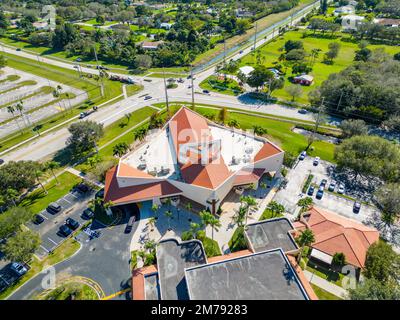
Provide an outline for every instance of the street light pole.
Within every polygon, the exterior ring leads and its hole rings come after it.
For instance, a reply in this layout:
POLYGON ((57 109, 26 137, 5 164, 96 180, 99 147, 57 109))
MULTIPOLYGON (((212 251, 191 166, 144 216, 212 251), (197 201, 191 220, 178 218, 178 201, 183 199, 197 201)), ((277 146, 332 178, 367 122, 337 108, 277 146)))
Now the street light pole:
POLYGON ((168 95, 168 91, 166 83, 165 74, 165 70, 163 66, 163 78, 165 94, 166 102, 166 107, 168 116, 170 115, 169 104, 168 95))
POLYGON ((195 107, 194 94, 194 90, 193 75, 193 67, 191 64, 191 84, 192 100, 192 109, 196 108, 195 107))

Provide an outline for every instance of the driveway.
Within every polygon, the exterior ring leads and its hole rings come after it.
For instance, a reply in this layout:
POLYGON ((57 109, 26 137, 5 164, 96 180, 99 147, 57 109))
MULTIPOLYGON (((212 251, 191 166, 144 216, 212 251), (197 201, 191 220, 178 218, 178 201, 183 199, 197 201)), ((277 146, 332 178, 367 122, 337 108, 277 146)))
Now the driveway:
MULTIPOLYGON (((302 188, 309 174, 314 175, 312 183, 318 187, 314 188, 317 190, 322 179, 326 179, 328 182, 323 196, 321 200, 315 199, 316 190, 312 197, 316 206, 329 210, 346 217, 366 223, 372 217, 379 213, 378 209, 363 203, 360 212, 356 214, 353 211, 354 200, 348 199, 339 195, 335 192, 332 193, 327 190, 329 184, 332 179, 332 174, 334 170, 334 166, 332 163, 321 161, 317 167, 313 165, 313 158, 307 156, 305 160, 299 161, 293 169, 288 173, 287 178, 288 182, 286 188, 280 190, 276 195, 274 200, 284 205, 287 211, 293 215, 293 218, 297 207, 298 200, 308 195, 302 193, 302 188)), ((349 188, 345 193, 349 198, 351 192, 349 188)), ((355 199, 353 195, 351 197, 355 199)))
MULTIPOLYGON (((55 266, 56 275, 57 279, 72 276, 78 276, 90 278, 99 284, 104 292, 105 296, 110 295, 126 288, 130 285, 131 272, 130 265, 130 252, 129 248, 131 238, 138 226, 136 221, 130 234, 124 233, 127 217, 117 225, 112 227, 105 228, 99 223, 95 221, 89 229, 100 232, 100 237, 91 239, 87 233, 81 232, 77 238, 82 246, 80 250, 68 260, 62 262, 55 266)), ((8 298, 10 300, 24 300, 31 299, 43 290, 41 283, 47 274, 42 272, 28 282, 8 298)), ((118 296, 114 299, 124 300, 129 298, 129 292, 125 295, 118 296)))

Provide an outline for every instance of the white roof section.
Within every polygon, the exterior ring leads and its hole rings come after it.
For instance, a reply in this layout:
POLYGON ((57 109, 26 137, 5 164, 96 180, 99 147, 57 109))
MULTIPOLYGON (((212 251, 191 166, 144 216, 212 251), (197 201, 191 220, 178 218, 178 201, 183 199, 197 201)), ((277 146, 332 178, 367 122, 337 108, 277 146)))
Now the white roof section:
POLYGON ((215 126, 209 125, 214 140, 221 140, 221 154, 229 170, 234 172, 239 170, 249 165, 251 161, 262 147, 265 143, 261 140, 247 134, 222 128, 215 126))
POLYGON ((169 138, 165 129, 161 130, 157 130, 153 131, 146 137, 146 141, 143 145, 136 149, 121 160, 124 163, 134 168, 138 168, 147 173, 156 172, 159 176, 162 169, 165 174, 160 175, 166 178, 174 178, 175 167, 174 162, 174 158, 172 153, 174 149, 173 142, 169 138), (140 164, 145 165, 145 167, 140 168, 140 164))
POLYGON ((251 66, 242 66, 244 67, 240 67, 239 70, 242 73, 247 77, 253 70, 254 72, 254 68, 251 66))
POLYGON ((319 260, 328 264, 331 264, 332 262, 333 257, 332 256, 325 253, 321 251, 314 248, 313 248, 310 255, 315 258, 319 260))
POLYGON ((354 15, 350 14, 350 15, 343 16, 342 19, 355 20, 353 21, 358 20, 360 21, 366 19, 362 16, 354 15))
POLYGON ((301 75, 294 77, 297 79, 302 79, 308 81, 313 81, 314 77, 313 79, 313 76, 309 75, 301 75))

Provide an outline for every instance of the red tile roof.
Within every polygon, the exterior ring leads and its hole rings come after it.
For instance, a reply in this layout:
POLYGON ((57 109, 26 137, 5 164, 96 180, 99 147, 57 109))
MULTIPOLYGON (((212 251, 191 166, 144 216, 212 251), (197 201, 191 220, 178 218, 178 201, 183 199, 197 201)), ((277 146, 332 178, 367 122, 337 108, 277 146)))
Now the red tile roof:
POLYGON ((149 265, 151 266, 135 269, 133 270, 132 277, 132 299, 135 300, 145 300, 145 285, 144 281, 145 275, 150 274, 157 272, 157 267, 154 265, 149 265))
MULTIPOLYGON (((309 227, 314 233, 315 237, 315 241, 312 247, 332 256, 336 253, 343 252, 348 263, 358 267, 363 268, 365 263, 366 253, 370 245, 379 240, 379 232, 375 229, 339 215, 319 208, 314 207, 305 214, 305 219, 309 227)), ((305 224, 300 222, 294 225, 299 229, 305 228, 305 224)))
POLYGON ((268 142, 263 145, 263 146, 258 152, 255 156, 253 161, 256 162, 267 158, 272 156, 284 152, 281 149, 269 142, 268 142))
POLYGON ((120 162, 118 168, 118 177, 124 177, 137 178, 141 178, 154 179, 154 176, 151 175, 145 172, 132 167, 122 162, 120 162))
POLYGON ((185 182, 207 188, 212 189, 216 188, 228 178, 231 174, 222 157, 218 153, 218 157, 206 164, 202 164, 200 161, 201 147, 200 142, 210 142, 213 140, 207 120, 203 117, 187 108, 183 107, 170 119, 169 126, 170 133, 174 142, 176 154, 179 155, 181 145, 188 143, 199 143, 198 154, 193 151, 185 155, 189 156, 189 161, 183 164, 178 158, 178 163, 180 163, 181 173, 185 182))
POLYGON ((242 185, 246 184, 257 183, 262 176, 265 170, 266 169, 260 168, 257 168, 253 169, 243 169, 237 172, 235 176, 234 185, 242 185))
POLYGON ((119 187, 117 178, 116 173, 118 167, 114 167, 107 172, 106 176, 104 201, 106 202, 111 201, 115 204, 119 204, 137 202, 158 197, 180 194, 182 191, 171 184, 167 181, 156 182, 138 185, 137 186, 119 187))

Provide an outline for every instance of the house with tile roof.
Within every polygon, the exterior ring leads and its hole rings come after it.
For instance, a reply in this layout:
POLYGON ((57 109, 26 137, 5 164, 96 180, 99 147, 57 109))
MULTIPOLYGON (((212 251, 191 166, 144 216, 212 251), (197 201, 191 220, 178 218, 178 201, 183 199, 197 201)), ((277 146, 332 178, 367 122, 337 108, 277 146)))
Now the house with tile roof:
POLYGON ((283 161, 284 151, 266 139, 247 132, 222 126, 211 121, 186 107, 182 107, 166 124, 162 129, 149 133, 145 142, 121 159, 118 165, 107 172, 105 184, 105 202, 111 201, 115 206, 152 200, 154 204, 159 204, 166 198, 178 199, 184 197, 215 213, 228 193, 235 187, 252 184, 257 185, 261 177, 268 173, 272 176, 280 172, 283 161))
POLYGON ((364 268, 367 250, 375 242, 379 240, 379 232, 374 228, 368 227, 361 223, 317 207, 312 207, 309 211, 305 213, 299 221, 295 222, 294 227, 298 230, 303 230, 307 228, 312 230, 315 237, 315 241, 312 245, 311 257, 321 261, 330 265, 333 257, 335 253, 343 253, 348 264, 360 269, 364 268))

